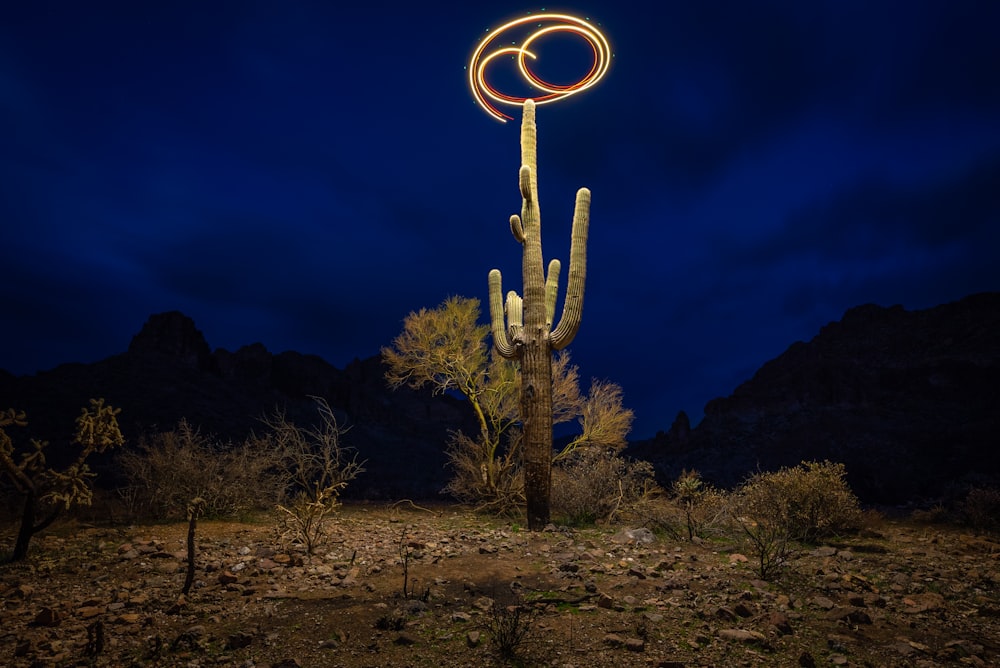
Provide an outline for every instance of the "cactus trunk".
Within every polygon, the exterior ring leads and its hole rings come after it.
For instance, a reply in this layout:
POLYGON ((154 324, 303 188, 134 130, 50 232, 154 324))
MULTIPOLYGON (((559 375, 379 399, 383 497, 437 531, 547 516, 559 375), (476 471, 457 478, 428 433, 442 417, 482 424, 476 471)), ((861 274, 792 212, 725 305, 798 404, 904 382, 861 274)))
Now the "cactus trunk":
POLYGON ((541 531, 550 521, 550 507, 552 444, 552 373, 551 354, 547 336, 533 337, 529 335, 526 339, 521 357, 521 371, 522 383, 520 403, 520 413, 523 429, 523 465, 527 518, 527 524, 530 531, 541 531))
POLYGON ((551 261, 546 275, 541 245, 540 217, 537 193, 537 144, 534 101, 524 102, 521 132, 521 167, 519 173, 519 186, 522 197, 521 216, 511 216, 510 223, 513 236, 523 247, 523 298, 511 291, 503 302, 501 273, 495 269, 488 275, 492 331, 495 349, 502 357, 520 360, 521 378, 520 415, 523 429, 523 460, 528 529, 540 532, 550 521, 550 507, 552 444, 552 352, 569 345, 578 330, 581 317, 586 270, 586 245, 589 222, 590 192, 584 188, 578 190, 574 212, 567 294, 560 323, 553 328, 560 264, 556 259, 551 261))

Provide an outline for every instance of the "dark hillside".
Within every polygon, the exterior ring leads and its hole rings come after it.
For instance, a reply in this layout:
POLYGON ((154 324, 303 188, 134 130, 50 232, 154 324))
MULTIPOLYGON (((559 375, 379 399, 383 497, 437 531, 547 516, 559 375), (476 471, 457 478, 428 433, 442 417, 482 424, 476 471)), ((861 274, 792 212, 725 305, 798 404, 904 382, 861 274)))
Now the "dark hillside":
POLYGON ((51 442, 53 459, 68 448, 76 417, 90 397, 104 397, 111 405, 121 408, 120 423, 131 444, 143 432, 173 428, 181 418, 224 441, 242 441, 252 430, 261 431, 260 418, 281 406, 296 423, 311 424, 317 416, 311 395, 325 398, 337 413, 340 424, 349 428, 344 442, 357 449, 368 468, 347 493, 372 498, 434 497, 447 481, 443 448, 448 429, 459 427, 471 416, 461 400, 403 389, 392 393, 386 386, 379 357, 354 361, 341 371, 318 357, 291 352, 271 354, 259 342, 232 352, 220 348, 212 351, 189 317, 177 312, 153 315, 131 342, 128 351, 92 364, 66 364, 33 376, 16 377, 0 372, 0 406, 27 411, 30 435, 51 442))
POLYGON ((845 463, 853 489, 867 502, 897 504, 920 498, 936 498, 969 484, 1000 481, 1000 293, 984 293, 925 310, 906 311, 901 307, 858 306, 847 311, 840 321, 828 324, 810 341, 793 343, 784 354, 766 363, 730 396, 708 402, 703 420, 695 429, 684 429, 685 417, 668 432, 629 447, 633 456, 652 459, 665 479, 671 479, 684 468, 695 468, 717 484, 732 485, 757 468, 771 469, 809 459, 828 459, 845 463))

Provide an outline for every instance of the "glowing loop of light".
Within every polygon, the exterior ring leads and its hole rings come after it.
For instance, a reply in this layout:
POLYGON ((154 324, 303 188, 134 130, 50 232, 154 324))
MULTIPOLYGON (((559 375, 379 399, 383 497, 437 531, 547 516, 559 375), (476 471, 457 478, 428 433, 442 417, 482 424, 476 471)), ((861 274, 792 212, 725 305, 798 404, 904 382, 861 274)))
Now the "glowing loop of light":
POLYGON ((495 104, 519 105, 528 99, 534 99, 536 104, 550 103, 581 92, 595 85, 607 72, 610 66, 611 48, 605 36, 589 23, 574 16, 562 14, 539 14, 516 19, 500 26, 480 42, 472 56, 469 68, 469 82, 476 101, 490 115, 503 122, 513 118, 498 109, 495 104), (567 32, 576 34, 584 38, 593 49, 593 59, 589 72, 576 83, 565 85, 551 84, 539 78, 527 65, 527 58, 536 59, 536 55, 529 50, 530 45, 539 38, 554 32, 567 32), (507 95, 496 90, 486 80, 486 67, 496 58, 505 55, 515 55, 519 71, 529 84, 543 92, 542 96, 532 98, 507 95), (484 56, 485 52, 504 32, 527 23, 552 24, 540 27, 526 38, 520 46, 510 46, 497 49, 484 56))

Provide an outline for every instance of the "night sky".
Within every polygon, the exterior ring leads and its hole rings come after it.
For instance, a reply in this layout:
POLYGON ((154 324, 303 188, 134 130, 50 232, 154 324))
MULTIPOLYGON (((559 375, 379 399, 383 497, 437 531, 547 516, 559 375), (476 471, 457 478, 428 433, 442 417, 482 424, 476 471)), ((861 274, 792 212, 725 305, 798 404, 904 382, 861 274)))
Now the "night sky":
MULTIPOLYGON (((232 350, 259 340, 270 350, 318 354, 337 367, 374 355, 397 334, 407 313, 457 295, 480 298, 487 317, 487 272, 501 268, 506 288, 520 289, 520 252, 506 221, 520 209, 518 123, 498 123, 475 105, 467 83, 467 60, 487 29, 544 6, 446 2, 49 2, 6 3, 0 14, 0 276, 3 287, 0 368, 25 375, 66 362, 93 362, 124 351, 150 314, 177 309, 192 317, 211 345, 232 350)), ((581 185, 593 190, 585 306, 581 328, 570 349, 583 377, 618 382, 637 417, 632 437, 650 437, 684 408, 696 423, 707 400, 728 394, 765 362, 859 303, 924 308, 1000 287, 1000 6, 996 1, 685 1, 657 3, 587 2, 544 9, 587 16, 608 36, 615 54, 607 78, 585 93, 538 109, 540 202, 544 256, 568 261, 573 195, 581 185)), ((589 67, 589 50, 565 35, 538 44, 537 71, 560 80, 589 67)))

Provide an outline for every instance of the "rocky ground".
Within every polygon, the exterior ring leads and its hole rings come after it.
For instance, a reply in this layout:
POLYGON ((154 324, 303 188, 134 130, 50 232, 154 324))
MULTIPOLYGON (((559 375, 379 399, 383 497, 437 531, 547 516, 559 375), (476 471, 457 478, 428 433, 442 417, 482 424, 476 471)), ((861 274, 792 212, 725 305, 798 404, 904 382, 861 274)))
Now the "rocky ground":
POLYGON ((0 663, 12 666, 458 666, 511 664, 537 666, 1000 666, 1000 541, 948 527, 880 520, 862 534, 797 551, 776 581, 764 582, 755 575, 753 555, 736 539, 690 543, 620 527, 530 533, 513 523, 478 516, 461 509, 359 505, 344 507, 333 523, 330 542, 311 557, 281 544, 268 517, 248 523, 200 522, 197 528, 197 569, 190 594, 180 595, 186 572, 186 524, 107 528, 68 523, 36 538, 28 563, 0 565, 0 663), (501 645, 511 645, 516 658, 501 657, 501 645))

